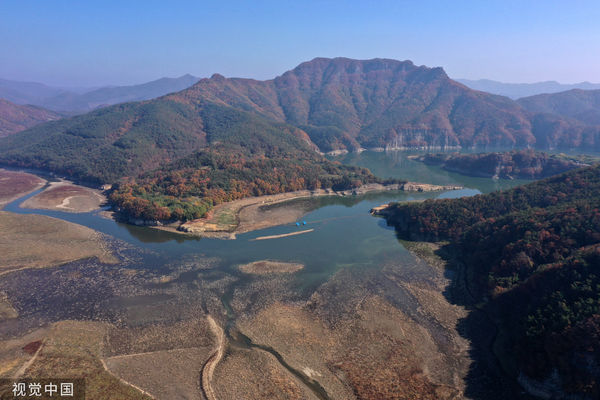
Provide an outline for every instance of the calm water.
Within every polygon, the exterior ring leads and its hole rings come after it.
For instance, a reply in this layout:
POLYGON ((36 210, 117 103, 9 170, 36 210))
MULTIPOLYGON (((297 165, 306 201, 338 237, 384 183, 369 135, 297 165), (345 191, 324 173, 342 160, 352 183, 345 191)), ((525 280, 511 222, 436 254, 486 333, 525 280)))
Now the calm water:
POLYGON ((429 198, 447 198, 473 195, 511 187, 527 181, 495 181, 490 179, 466 177, 408 159, 409 152, 392 152, 386 153, 364 152, 335 158, 344 163, 366 167, 378 176, 402 178, 414 181, 436 184, 459 184, 465 186, 464 190, 436 193, 417 193, 389 192, 360 196, 338 197, 323 197, 297 201, 310 202, 304 205, 314 210, 305 215, 306 225, 298 227, 294 224, 275 227, 240 235, 236 240, 197 239, 144 227, 137 227, 119 223, 102 217, 97 213, 74 214, 54 211, 21 209, 18 205, 25 199, 20 199, 6 206, 4 210, 13 212, 42 214, 81 224, 130 243, 140 248, 152 250, 153 256, 145 261, 145 268, 160 268, 191 256, 206 256, 219 258, 224 269, 233 270, 238 264, 265 259, 304 263, 305 269, 296 274, 298 289, 313 289, 341 268, 378 268, 384 261, 392 259, 396 262, 409 262, 413 258, 396 239, 393 229, 386 226, 384 220, 370 215, 369 210, 373 207, 392 201, 408 201, 429 198), (306 234, 270 240, 252 241, 255 237, 287 233, 311 228, 315 231, 306 234))

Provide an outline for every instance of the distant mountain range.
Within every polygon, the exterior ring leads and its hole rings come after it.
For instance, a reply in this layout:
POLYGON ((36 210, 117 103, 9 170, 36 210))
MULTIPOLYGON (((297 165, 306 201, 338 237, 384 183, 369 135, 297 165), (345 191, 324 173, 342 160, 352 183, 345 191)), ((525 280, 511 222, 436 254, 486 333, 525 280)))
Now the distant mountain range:
POLYGON ((533 83, 507 83, 485 79, 476 80, 462 79, 455 79, 459 82, 472 89, 505 96, 514 99, 531 96, 539 94, 556 93, 574 89, 591 90, 595 90, 600 89, 600 84, 584 82, 573 84, 562 84, 555 81, 548 81, 533 83))
POLYGON ((0 137, 8 136, 39 124, 45 122, 56 120, 62 118, 63 116, 54 112, 33 106, 25 105, 18 105, 0 98, 0 137))
POLYGON ((370 148, 444 148, 456 146, 481 148, 502 146, 506 147, 573 148, 600 149, 600 127, 587 125, 575 120, 552 114, 530 112, 508 98, 473 90, 450 79, 442 69, 415 65, 411 62, 385 59, 362 60, 318 58, 304 63, 274 79, 264 81, 224 77, 217 74, 199 81, 188 89, 148 101, 110 106, 85 115, 39 126, 18 135, 9 142, 0 143, 0 159, 5 162, 35 163, 55 166, 67 163, 81 174, 105 180, 113 180, 119 176, 134 175, 217 143, 225 143, 232 138, 232 133, 214 135, 215 117, 219 126, 227 125, 227 118, 221 115, 255 115, 248 122, 248 135, 253 135, 259 122, 261 126, 271 125, 275 130, 293 132, 310 146, 324 152, 370 148), (92 166, 102 160, 112 160, 107 166, 99 169, 92 166), (80 148, 88 147, 90 152, 79 162, 80 148))
POLYGON ((588 150, 600 149, 600 126, 590 126, 569 117, 528 111, 509 98, 473 90, 449 78, 443 69, 415 65, 411 62, 385 59, 362 60, 318 58, 304 63, 276 78, 264 81, 226 77, 216 74, 181 91, 150 100, 113 105, 82 115, 40 125, 0 140, 0 163, 41 168, 96 182, 121 183, 111 199, 131 216, 144 219, 195 218, 220 202, 251 195, 278 193, 284 191, 333 187, 348 188, 378 180, 367 171, 350 169, 330 162, 316 152, 358 151, 363 148, 388 149, 416 148, 493 147, 584 148, 588 150))
POLYGON ((518 102, 522 107, 530 111, 538 113, 550 113, 574 119, 586 124, 593 125, 600 125, 600 90, 586 90, 574 89, 568 91, 552 94, 543 94, 519 99, 518 102))
POLYGON ((40 105, 45 99, 57 96, 68 91, 69 90, 63 88, 50 86, 41 83, 33 82, 25 82, 0 79, 0 97, 13 103, 23 105, 29 104, 34 105, 40 105))
POLYGON ((126 102, 147 100, 171 93, 180 91, 191 86, 200 79, 189 74, 176 78, 164 78, 138 85, 105 87, 87 89, 70 89, 48 86, 40 83, 11 81, 0 79, 0 97, 17 104, 27 104, 34 105, 55 111, 76 114, 85 113, 100 107, 126 102))

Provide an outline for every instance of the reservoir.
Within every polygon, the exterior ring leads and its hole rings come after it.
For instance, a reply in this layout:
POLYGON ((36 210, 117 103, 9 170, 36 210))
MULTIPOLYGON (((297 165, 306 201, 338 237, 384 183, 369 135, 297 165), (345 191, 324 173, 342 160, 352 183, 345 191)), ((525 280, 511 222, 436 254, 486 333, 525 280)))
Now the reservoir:
POLYGON ((288 224, 238 235, 237 240, 199 238, 115 222, 95 212, 78 214, 48 210, 19 208, 20 204, 38 191, 5 206, 6 211, 24 214, 29 213, 46 215, 83 225, 126 242, 139 248, 151 251, 151 255, 145 259, 143 268, 161 268, 187 256, 216 257, 224 270, 240 265, 264 259, 305 264, 305 268, 296 274, 299 288, 313 289, 341 268, 375 268, 387 259, 399 260, 412 258, 397 240, 392 228, 387 227, 384 220, 370 215, 369 210, 375 206, 394 201, 419 201, 432 198, 451 198, 474 195, 512 187, 528 182, 524 180, 494 180, 487 178, 469 177, 450 172, 409 159, 410 152, 367 152, 354 153, 334 158, 342 163, 369 168, 375 174, 383 178, 391 177, 439 185, 463 185, 464 189, 455 191, 422 193, 386 192, 344 197, 330 196, 294 200, 271 207, 300 207, 308 212, 301 220, 307 225, 288 224), (310 233, 268 240, 254 240, 259 237, 283 235, 309 229, 310 233))

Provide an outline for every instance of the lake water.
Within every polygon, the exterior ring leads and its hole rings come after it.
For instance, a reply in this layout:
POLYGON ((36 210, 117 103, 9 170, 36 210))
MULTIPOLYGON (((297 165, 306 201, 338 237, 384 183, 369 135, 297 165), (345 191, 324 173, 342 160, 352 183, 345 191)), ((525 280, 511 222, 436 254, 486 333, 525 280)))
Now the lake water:
POLYGON ((161 231, 146 227, 138 227, 120 223, 101 217, 98 212, 76 214, 54 211, 25 209, 18 207, 24 198, 7 205, 4 210, 12 212, 43 214, 83 225, 125 241, 139 248, 153 251, 151 256, 143 262, 145 268, 159 268, 190 256, 202 256, 218 258, 223 269, 233 272, 239 264, 266 259, 302 263, 306 267, 295 275, 298 291, 313 290, 341 268, 377 268, 387 260, 410 262, 413 258, 398 241, 392 228, 386 226, 385 220, 369 215, 370 208, 392 201, 411 201, 432 198, 449 198, 473 195, 511 187, 528 182, 523 180, 494 180, 487 178, 467 177, 408 159, 409 152, 364 152, 359 154, 351 154, 334 158, 344 163, 366 167, 378 176, 401 178, 413 181, 444 185, 463 185, 465 189, 456 191, 424 193, 387 192, 345 197, 320 197, 295 201, 306 202, 302 206, 312 210, 301 219, 307 223, 298 227, 294 223, 239 235, 236 240, 202 239, 161 231), (256 237, 282 234, 307 229, 315 230, 305 234, 269 240, 253 241, 256 237))

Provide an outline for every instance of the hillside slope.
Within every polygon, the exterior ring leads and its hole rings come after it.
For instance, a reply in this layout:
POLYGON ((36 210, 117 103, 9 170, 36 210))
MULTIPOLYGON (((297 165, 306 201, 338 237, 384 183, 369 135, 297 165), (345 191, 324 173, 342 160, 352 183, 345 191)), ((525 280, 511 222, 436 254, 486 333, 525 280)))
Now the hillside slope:
POLYGON ((600 128, 592 128, 555 116, 540 115, 526 111, 515 102, 507 98, 473 90, 448 78, 443 69, 415 66, 412 62, 383 59, 363 60, 318 58, 304 63, 272 80, 264 81, 230 78, 215 75, 209 79, 203 79, 191 88, 175 95, 191 102, 201 99, 210 99, 300 127, 322 151, 353 150, 363 147, 395 148, 436 147, 440 148, 456 146, 484 148, 490 146, 557 148, 589 147, 600 148, 600 128))
POLYGON ((499 324, 504 338, 501 345, 503 357, 510 361, 504 363, 516 379, 520 373, 522 381, 532 378, 543 382, 556 371, 559 377, 546 384, 548 393, 577 394, 586 400, 600 397, 600 165, 576 170, 510 190, 467 198, 392 205, 387 211, 387 222, 395 227, 400 237, 412 240, 451 240, 453 252, 466 267, 467 285, 470 291, 499 324))
POLYGON ((0 98, 0 137, 8 136, 32 127, 41 123, 56 120, 62 118, 62 116, 54 112, 33 106, 25 105, 18 105, 10 102, 4 99, 0 98))
POLYGON ((518 102, 522 107, 532 112, 539 113, 549 113, 565 117, 569 117, 589 125, 600 125, 600 90, 586 90, 574 89, 572 90, 551 94, 543 94, 519 99, 518 102))
POLYGON ((348 167, 329 161, 316 152, 306 133, 290 125, 280 123, 225 105, 210 102, 184 103, 168 97, 159 100, 117 105, 98 110, 86 115, 58 121, 14 135, 1 142, 0 162, 55 171, 85 181, 99 183, 117 183, 110 200, 128 216, 150 220, 189 219, 201 217, 213 206, 222 202, 244 197, 306 189, 329 188, 349 189, 367 183, 380 182, 365 169, 348 167))

